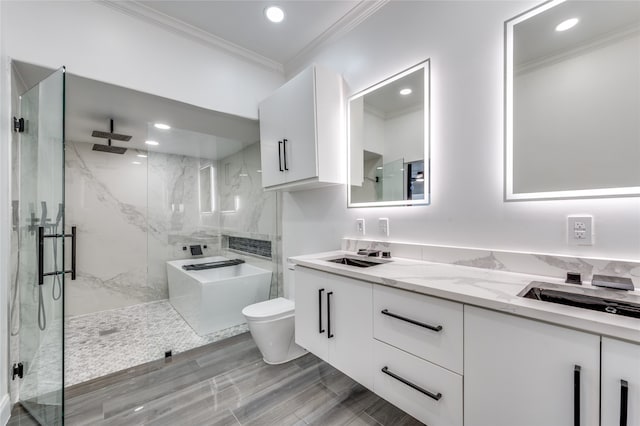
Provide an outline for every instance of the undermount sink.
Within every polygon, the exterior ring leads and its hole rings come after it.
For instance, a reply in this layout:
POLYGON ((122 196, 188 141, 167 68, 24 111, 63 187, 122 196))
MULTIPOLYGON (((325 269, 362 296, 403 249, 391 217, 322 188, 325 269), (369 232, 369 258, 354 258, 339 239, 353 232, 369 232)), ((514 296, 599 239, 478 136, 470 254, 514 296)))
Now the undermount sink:
POLYGON ((383 264, 389 261, 379 261, 381 260, 376 261, 366 260, 358 258, 350 257, 343 256, 338 258, 330 259, 325 259, 330 262, 351 266, 354 266, 363 268, 383 264))
POLYGON ((598 311, 640 319, 640 296, 633 295, 626 292, 614 291, 576 287, 575 289, 566 286, 534 281, 521 292, 519 296, 526 298, 598 311))

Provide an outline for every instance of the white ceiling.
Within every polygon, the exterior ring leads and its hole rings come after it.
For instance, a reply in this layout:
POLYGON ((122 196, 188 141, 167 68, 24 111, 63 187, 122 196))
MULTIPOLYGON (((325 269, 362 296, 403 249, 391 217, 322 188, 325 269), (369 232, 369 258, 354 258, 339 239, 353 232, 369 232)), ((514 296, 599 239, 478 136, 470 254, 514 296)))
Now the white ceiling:
POLYGON ((606 37, 635 28, 636 31, 640 30, 640 1, 615 1, 568 1, 560 4, 514 26, 514 63, 519 66, 534 62, 563 53, 606 37), (555 27, 560 23, 570 18, 578 18, 579 22, 575 27, 563 32, 555 31, 555 27))
POLYGON ((180 24, 193 27, 272 60, 280 64, 286 64, 302 51, 320 38, 325 37, 330 33, 336 31, 339 21, 358 19, 353 16, 362 13, 361 9, 375 9, 377 4, 386 2, 366 0, 287 0, 265 1, 241 0, 230 1, 208 0, 140 0, 132 3, 140 8, 136 12, 147 10, 149 17, 167 23, 166 16, 172 20, 171 25, 180 24), (271 5, 278 5, 285 11, 285 18, 283 22, 276 24, 267 21, 264 15, 264 9, 271 5))
MULTIPOLYGON (((217 160, 228 156, 259 140, 259 127, 257 121, 196 107, 191 105, 66 73, 65 126, 65 141, 107 145, 107 140, 91 136, 93 130, 109 131, 109 120, 114 119, 114 133, 131 135, 132 139, 128 142, 112 141, 112 145, 124 147, 134 150, 168 153, 217 160), (171 126, 171 130, 159 130, 152 125, 157 122, 165 123, 171 126), (159 142, 159 146, 150 146, 144 143, 147 139, 159 142)), ((16 70, 26 87, 31 87, 50 74, 53 70, 29 64, 14 61, 16 70)))
POLYGON ((425 89, 424 82, 424 69, 421 68, 394 81, 367 93, 364 97, 365 106, 382 115, 386 118, 394 117, 398 114, 406 111, 413 110, 424 105, 424 93, 425 89), (412 90, 412 93, 408 95, 400 95, 400 89, 408 88, 412 90))

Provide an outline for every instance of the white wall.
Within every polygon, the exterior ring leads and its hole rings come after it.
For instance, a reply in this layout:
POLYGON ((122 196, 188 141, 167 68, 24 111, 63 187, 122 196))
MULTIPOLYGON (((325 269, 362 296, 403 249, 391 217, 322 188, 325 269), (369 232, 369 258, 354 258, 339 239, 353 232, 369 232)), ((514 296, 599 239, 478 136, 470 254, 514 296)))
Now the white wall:
POLYGON ((7 53, 11 58, 53 68, 65 65, 68 71, 74 74, 173 99, 206 108, 257 119, 257 103, 282 84, 284 80, 280 72, 247 61, 226 52, 193 41, 152 24, 132 17, 94 1, 1 1, 7 17, 4 30, 7 37, 7 53))
POLYGON ((420 160, 424 160, 424 110, 420 109, 386 119, 384 123, 384 153, 385 163, 402 157, 404 162, 411 162, 420 160))
MULTIPOLYGON (((519 202, 503 202, 503 25, 504 21, 534 6, 536 2, 434 2, 396 2, 389 3, 350 33, 315 57, 313 61, 343 74, 353 94, 427 58, 431 58, 432 179, 431 183, 432 201, 430 206, 410 207, 346 209, 345 186, 286 194, 283 198, 283 244, 285 256, 339 248, 341 236, 356 237, 355 218, 366 218, 367 238, 378 238, 377 217, 388 217, 390 221, 390 240, 485 248, 640 260, 640 197, 519 202), (595 233, 594 245, 589 247, 570 247, 566 241, 566 216, 575 212, 594 215, 595 233)), ((297 70, 287 70, 287 74, 294 74, 297 70)))

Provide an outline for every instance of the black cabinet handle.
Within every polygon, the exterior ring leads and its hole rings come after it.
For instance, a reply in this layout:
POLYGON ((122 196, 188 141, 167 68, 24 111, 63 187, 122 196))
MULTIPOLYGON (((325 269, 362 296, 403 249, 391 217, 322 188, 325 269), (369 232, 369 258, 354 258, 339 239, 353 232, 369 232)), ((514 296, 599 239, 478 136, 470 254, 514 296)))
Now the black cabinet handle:
POLYGON ((321 334, 325 332, 325 331, 322 327, 322 293, 324 292, 324 288, 318 290, 318 297, 319 311, 318 309, 319 315, 319 334, 321 334))
POLYGON ((621 387, 620 410, 620 426, 627 426, 628 408, 628 382, 625 380, 621 380, 621 387))
POLYGON ((327 320, 328 338, 333 338, 335 334, 332 334, 331 327, 331 300, 330 296, 332 296, 334 292, 328 292, 327 295, 327 320))
POLYGON ((442 398, 442 394, 439 392, 435 394, 411 382, 396 374, 389 371, 387 365, 380 370, 385 374, 386 374, 408 386, 414 389, 435 400, 438 401, 442 398))
POLYGON ((440 325, 434 326, 408 318, 390 312, 386 309, 381 311, 381 314, 389 316, 409 323, 437 332, 443 331, 443 327, 440 325))
POLYGON ((581 368, 579 365, 575 365, 574 368, 574 426, 580 426, 580 392, 581 368))
POLYGON ((278 155, 279 167, 279 171, 283 172, 284 171, 282 167, 282 147, 283 143, 282 141, 278 141, 278 151, 279 149, 278 155))
POLYGON ((283 139, 283 150, 284 166, 284 170, 288 171, 289 170, 287 166, 287 155, 286 153, 287 139, 283 139))

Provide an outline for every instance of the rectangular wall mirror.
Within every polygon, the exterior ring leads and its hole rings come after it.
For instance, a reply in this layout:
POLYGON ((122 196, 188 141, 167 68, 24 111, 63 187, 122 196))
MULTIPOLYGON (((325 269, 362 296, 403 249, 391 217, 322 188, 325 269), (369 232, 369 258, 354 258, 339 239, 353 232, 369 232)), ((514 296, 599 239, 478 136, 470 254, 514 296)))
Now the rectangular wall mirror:
POLYGON ((505 22, 505 200, 517 200, 640 195, 640 1, 562 1, 554 0, 505 22))
POLYGON ((429 204, 429 86, 430 78, 428 60, 419 64, 356 94, 349 99, 348 112, 349 162, 348 207, 399 206, 429 204))

